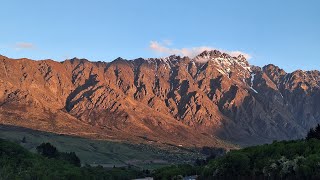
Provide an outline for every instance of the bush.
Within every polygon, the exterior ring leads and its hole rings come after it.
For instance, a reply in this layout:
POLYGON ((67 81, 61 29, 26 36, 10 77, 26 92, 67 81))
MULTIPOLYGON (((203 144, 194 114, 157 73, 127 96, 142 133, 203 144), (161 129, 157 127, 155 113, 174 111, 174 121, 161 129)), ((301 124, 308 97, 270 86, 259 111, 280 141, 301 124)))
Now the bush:
POLYGON ((318 124, 315 128, 311 128, 308 133, 306 139, 306 140, 315 139, 319 139, 320 141, 320 125, 318 124))
POLYGON ((58 156, 58 152, 56 148, 57 147, 55 147, 49 143, 43 143, 36 148, 37 152, 43 156, 50 158, 54 158, 58 156))

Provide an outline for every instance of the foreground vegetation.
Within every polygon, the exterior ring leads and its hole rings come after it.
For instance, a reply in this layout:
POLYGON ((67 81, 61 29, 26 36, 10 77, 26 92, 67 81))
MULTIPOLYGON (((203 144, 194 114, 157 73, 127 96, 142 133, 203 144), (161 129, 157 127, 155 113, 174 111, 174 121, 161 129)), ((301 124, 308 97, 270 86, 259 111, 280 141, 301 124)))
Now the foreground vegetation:
POLYGON ((175 147, 171 146, 163 147, 159 147, 152 144, 131 144, 123 142, 116 142, 104 140, 96 140, 79 137, 64 135, 33 130, 25 128, 12 126, 0 125, 0 137, 15 143, 19 144, 31 152, 37 153, 36 147, 44 142, 48 142, 57 148, 60 152, 75 152, 80 159, 82 164, 88 164, 92 166, 102 165, 104 167, 126 167, 130 165, 140 168, 141 170, 146 169, 155 169, 173 164, 192 163, 197 159, 202 159, 206 157, 196 149, 183 149, 183 147, 175 147))
POLYGON ((79 167, 80 162, 75 153, 62 153, 56 150, 52 150, 53 146, 47 144, 43 144, 38 147, 39 154, 32 153, 17 144, 0 139, 0 179, 48 179, 98 179, 111 179, 130 179, 145 176, 145 172, 136 170, 132 168, 114 168, 106 169, 101 166, 93 167, 86 165, 82 167, 79 167))
POLYGON ((152 176, 156 179, 179 179, 184 176, 199 175, 199 179, 229 179, 233 178, 242 179, 320 179, 320 140, 312 138, 308 140, 303 140, 274 142, 271 144, 245 148, 240 150, 229 151, 226 155, 206 160, 198 160, 195 165, 175 165, 161 168, 153 171, 141 171, 133 167, 119 168, 104 168, 101 166, 92 167, 88 165, 80 167, 80 163, 75 153, 63 153, 58 151, 52 146, 46 143, 38 146, 38 154, 32 153, 17 144, 0 139, 0 179, 130 179, 148 176, 152 176))
POLYGON ((99 166, 82 165, 76 153, 72 152, 61 152, 49 143, 43 143, 36 148, 37 153, 32 153, 19 145, 0 138, 0 179, 112 179, 132 179, 142 177, 151 176, 157 179, 181 179, 186 176, 198 175, 198 179, 320 179, 320 124, 314 129, 310 130, 305 140, 283 141, 279 142, 275 141, 271 144, 249 147, 239 150, 232 150, 225 154, 224 150, 206 148, 202 149, 208 154, 212 154, 206 160, 199 159, 193 164, 174 165, 160 168, 152 171, 146 170, 142 170, 129 166, 125 168, 106 168, 99 166))
POLYGON ((180 177, 198 174, 200 179, 320 179, 320 126, 318 125, 315 129, 311 129, 305 140, 286 141, 278 142, 276 141, 271 144, 250 147, 239 150, 234 150, 229 152, 225 155, 194 166, 188 165, 184 165, 161 168, 155 171, 154 174, 155 179, 179 179, 180 177))
POLYGON ((320 179, 320 140, 314 139, 308 140, 286 141, 278 142, 274 142, 271 144, 245 148, 241 150, 236 150, 228 152, 226 155, 209 161, 202 165, 180 165, 161 168, 155 171, 154 174, 155 179, 177 179, 180 177, 194 175, 199 175, 199 179, 235 179, 233 178, 242 179, 320 179))

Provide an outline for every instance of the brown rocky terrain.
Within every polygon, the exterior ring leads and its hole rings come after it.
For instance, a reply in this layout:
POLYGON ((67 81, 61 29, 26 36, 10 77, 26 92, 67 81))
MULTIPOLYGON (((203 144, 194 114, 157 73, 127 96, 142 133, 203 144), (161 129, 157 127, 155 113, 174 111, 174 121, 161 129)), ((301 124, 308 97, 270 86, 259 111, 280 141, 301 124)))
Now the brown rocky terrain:
POLYGON ((289 74, 275 65, 268 65, 261 68, 250 65, 243 56, 234 57, 216 50, 214 51, 205 51, 192 59, 187 57, 173 56, 165 58, 158 58, 127 60, 119 58, 109 63, 103 62, 91 62, 85 59, 73 59, 60 62, 49 60, 35 61, 27 59, 11 59, 0 55, 0 123, 59 133, 80 135, 85 137, 155 143, 163 143, 186 146, 209 146, 230 147, 223 140, 238 144, 245 145, 264 143, 274 140, 302 138, 309 128, 320 122, 320 71, 303 71, 299 70, 289 74))

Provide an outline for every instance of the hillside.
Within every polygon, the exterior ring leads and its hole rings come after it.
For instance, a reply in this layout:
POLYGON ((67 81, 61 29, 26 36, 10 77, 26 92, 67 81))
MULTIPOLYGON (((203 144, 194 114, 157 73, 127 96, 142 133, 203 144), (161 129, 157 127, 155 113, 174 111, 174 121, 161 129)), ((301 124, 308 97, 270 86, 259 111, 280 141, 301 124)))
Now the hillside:
POLYGON ((0 140, 0 179, 60 179, 64 180, 71 179, 100 179, 113 180, 111 179, 123 180, 135 178, 143 176, 143 172, 133 169, 119 168, 105 169, 100 166, 96 167, 91 167, 87 165, 83 167, 79 167, 72 164, 64 160, 55 158, 50 158, 42 156, 38 154, 31 153, 22 147, 14 143, 1 139, 0 140))
POLYGON ((103 140, 94 140, 86 138, 48 133, 25 128, 0 125, 0 138, 19 144, 31 152, 36 152, 36 147, 43 143, 49 142, 62 152, 75 152, 81 161, 82 165, 88 164, 92 166, 100 165, 104 167, 122 167, 133 166, 139 169, 149 169, 149 170, 173 164, 192 163, 197 159, 204 159, 209 154, 203 154, 201 149, 187 149, 182 147, 168 146, 157 146, 145 144, 137 144, 103 140))
POLYGON ((61 62, 50 60, 37 61, 26 59, 11 59, 4 56, 0 56, 0 123, 5 124, 26 127, 38 130, 92 138, 159 144, 172 144, 176 146, 194 147, 211 146, 228 148, 234 148, 227 142, 244 145, 260 144, 277 140, 301 138, 309 128, 318 123, 320 119, 320 75, 319 71, 297 71, 288 73, 274 65, 268 65, 264 67, 251 66, 243 56, 233 57, 227 54, 215 51, 205 51, 194 58, 175 56, 164 58, 156 58, 127 60, 119 58, 111 62, 91 62, 85 59, 79 59, 75 58, 61 62))
MULTIPOLYGON (((94 166, 84 165, 80 167, 68 161, 68 158, 64 159, 59 156, 43 155, 32 153, 15 143, 0 139, 0 179, 82 179, 113 179, 122 180, 143 177, 154 177, 154 179, 180 179, 187 176, 198 177, 198 179, 319 179, 320 143, 318 139, 311 138, 307 140, 276 141, 271 144, 260 145, 237 150, 232 150, 225 155, 221 156, 213 156, 205 160, 198 159, 194 164, 185 164, 173 165, 152 170, 141 169, 131 166, 120 168, 104 168, 101 166, 94 166)), ((316 132, 313 136, 319 138, 320 126, 318 126, 316 132)), ((61 153, 68 155, 69 153, 61 153)))

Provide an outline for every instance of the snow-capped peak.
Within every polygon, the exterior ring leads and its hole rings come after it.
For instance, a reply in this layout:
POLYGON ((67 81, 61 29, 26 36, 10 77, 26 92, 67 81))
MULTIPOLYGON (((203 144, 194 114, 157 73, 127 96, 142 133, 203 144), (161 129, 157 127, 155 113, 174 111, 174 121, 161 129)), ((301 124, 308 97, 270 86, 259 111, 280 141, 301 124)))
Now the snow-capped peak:
POLYGON ((222 70, 230 69, 231 68, 232 69, 237 66, 241 67, 246 70, 250 72, 251 72, 251 69, 249 64, 245 57, 242 55, 237 56, 239 57, 233 57, 226 53, 221 53, 221 52, 217 50, 213 50, 211 51, 205 51, 196 56, 193 60, 196 62, 201 63, 205 63, 209 61, 213 61, 219 68, 220 66, 222 70))

